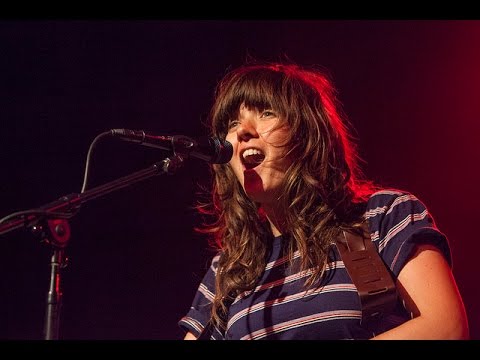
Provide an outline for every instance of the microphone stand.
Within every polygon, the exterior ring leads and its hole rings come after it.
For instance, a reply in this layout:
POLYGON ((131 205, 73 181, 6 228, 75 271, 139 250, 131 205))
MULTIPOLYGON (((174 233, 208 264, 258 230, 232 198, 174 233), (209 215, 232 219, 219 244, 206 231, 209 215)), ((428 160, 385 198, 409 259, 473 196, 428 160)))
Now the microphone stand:
POLYGON ((4 234, 18 228, 26 227, 31 228, 32 232, 40 236, 48 244, 53 248, 50 264, 50 277, 46 308, 44 328, 44 340, 59 340, 59 328, 62 298, 61 271, 67 265, 65 250, 71 234, 69 223, 66 219, 73 217, 80 209, 81 204, 156 175, 165 173, 172 174, 181 167, 187 154, 176 154, 170 158, 166 158, 162 161, 158 162, 147 168, 96 187, 81 193, 71 193, 41 207, 34 209, 11 214, 4 219, 11 217, 13 220, 0 224, 0 235, 4 234))

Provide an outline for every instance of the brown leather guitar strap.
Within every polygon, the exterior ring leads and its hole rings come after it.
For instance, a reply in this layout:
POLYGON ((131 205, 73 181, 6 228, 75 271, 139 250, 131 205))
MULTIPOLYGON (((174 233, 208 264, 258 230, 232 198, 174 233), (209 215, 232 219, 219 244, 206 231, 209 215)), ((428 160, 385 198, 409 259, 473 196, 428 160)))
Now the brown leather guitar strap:
POLYGON ((370 238, 370 234, 367 223, 364 223, 365 237, 349 232, 343 232, 337 240, 337 247, 346 269, 358 291, 362 308, 362 325, 367 326, 371 325, 373 321, 378 319, 392 311, 396 305, 398 296, 394 280, 389 270, 381 258, 375 246, 370 238))

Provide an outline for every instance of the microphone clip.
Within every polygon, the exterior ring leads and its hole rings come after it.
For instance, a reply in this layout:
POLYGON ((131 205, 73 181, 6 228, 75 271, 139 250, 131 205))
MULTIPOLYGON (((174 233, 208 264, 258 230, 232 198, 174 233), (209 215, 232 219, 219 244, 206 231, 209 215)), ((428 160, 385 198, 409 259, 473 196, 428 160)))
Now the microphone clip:
POLYGON ((196 149, 197 145, 196 141, 188 136, 180 135, 169 136, 171 139, 171 148, 175 156, 185 159, 189 157, 192 151, 196 149))
POLYGON ((183 135, 172 135, 174 136, 169 136, 171 144, 171 150, 173 153, 173 157, 167 157, 163 162, 163 170, 166 174, 170 175, 175 173, 179 168, 181 168, 184 162, 189 156, 191 152, 195 147, 195 142, 193 139, 183 135))

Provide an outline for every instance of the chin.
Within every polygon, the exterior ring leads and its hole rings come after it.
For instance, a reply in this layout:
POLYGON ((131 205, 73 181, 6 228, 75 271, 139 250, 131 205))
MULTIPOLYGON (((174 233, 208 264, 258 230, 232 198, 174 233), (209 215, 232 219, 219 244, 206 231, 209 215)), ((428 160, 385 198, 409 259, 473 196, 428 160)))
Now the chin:
POLYGON ((250 199, 255 202, 262 202, 262 200, 265 196, 265 193, 262 186, 261 185, 243 187, 246 194, 249 198, 250 199))
POLYGON ((243 184, 244 189, 249 198, 255 201, 264 194, 263 182, 261 178, 258 173, 253 170, 247 170, 242 174, 244 175, 243 184))

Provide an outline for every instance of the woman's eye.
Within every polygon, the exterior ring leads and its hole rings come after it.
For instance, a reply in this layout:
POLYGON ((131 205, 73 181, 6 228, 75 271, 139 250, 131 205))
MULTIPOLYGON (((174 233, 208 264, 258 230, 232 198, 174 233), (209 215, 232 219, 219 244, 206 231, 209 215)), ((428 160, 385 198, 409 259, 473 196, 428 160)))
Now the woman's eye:
POLYGON ((235 120, 233 120, 229 122, 228 125, 228 129, 231 129, 235 127, 239 124, 239 121, 235 120))
POLYGON ((275 116, 275 113, 273 111, 269 110, 266 110, 262 112, 261 116, 262 118, 266 117, 270 117, 275 116))

